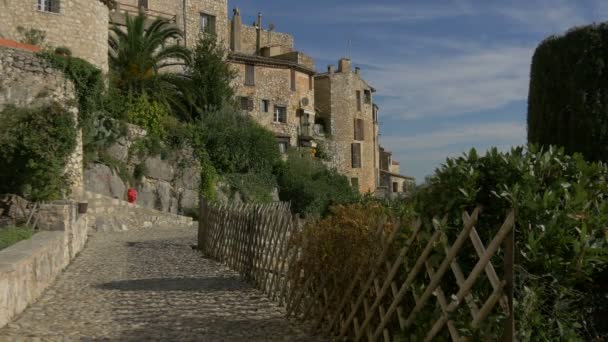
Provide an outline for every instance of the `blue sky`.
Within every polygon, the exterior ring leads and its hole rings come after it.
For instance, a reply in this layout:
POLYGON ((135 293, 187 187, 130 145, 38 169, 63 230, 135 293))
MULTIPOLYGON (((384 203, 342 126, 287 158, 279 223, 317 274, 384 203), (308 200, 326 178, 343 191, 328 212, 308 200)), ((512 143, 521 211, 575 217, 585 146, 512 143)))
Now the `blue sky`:
POLYGON ((230 0, 229 7, 239 7, 246 23, 252 23, 258 11, 263 12, 265 28, 271 21, 278 31, 294 34, 297 49, 314 57, 319 71, 325 70, 328 64, 336 64, 340 57, 348 56, 361 67, 363 77, 378 90, 375 100, 380 105, 381 142, 401 163, 402 173, 413 176, 420 182, 450 156, 457 156, 473 147, 483 152, 493 145, 505 150, 511 146, 524 144, 526 139, 526 112, 531 56, 539 42, 550 35, 561 34, 571 27, 608 20, 608 0, 425 0, 378 0, 374 1, 354 0, 230 0))

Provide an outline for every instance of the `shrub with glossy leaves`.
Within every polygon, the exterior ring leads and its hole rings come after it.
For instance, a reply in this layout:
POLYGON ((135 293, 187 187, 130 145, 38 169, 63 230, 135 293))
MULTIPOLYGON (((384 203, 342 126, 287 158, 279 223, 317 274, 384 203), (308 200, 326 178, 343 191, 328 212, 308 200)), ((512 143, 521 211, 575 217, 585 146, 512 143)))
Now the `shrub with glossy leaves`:
POLYGON ((477 229, 484 241, 488 242, 500 226, 509 207, 516 209, 516 311, 518 339, 524 341, 559 340, 592 340, 607 334, 605 323, 608 307, 608 292, 606 287, 608 259, 608 168, 604 164, 586 162, 581 155, 570 156, 553 147, 543 151, 531 146, 528 151, 520 147, 505 154, 492 149, 484 156, 479 156, 474 150, 460 158, 450 159, 430 178, 428 186, 416 194, 416 208, 424 217, 443 216, 447 210, 450 226, 462 226, 461 215, 462 210, 472 211, 478 204, 484 208, 477 229))

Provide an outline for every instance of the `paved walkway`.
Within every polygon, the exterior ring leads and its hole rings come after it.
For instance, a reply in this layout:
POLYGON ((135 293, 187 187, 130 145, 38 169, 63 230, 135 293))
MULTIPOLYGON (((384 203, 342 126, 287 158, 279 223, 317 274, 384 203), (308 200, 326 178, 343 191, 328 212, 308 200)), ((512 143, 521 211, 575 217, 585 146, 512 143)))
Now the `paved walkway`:
POLYGON ((238 274, 212 261, 203 258, 190 247, 195 243, 196 231, 192 228, 155 228, 119 233, 98 233, 90 239, 87 247, 38 301, 0 332, 0 341, 293 341, 319 341, 320 339, 306 334, 305 330, 284 319, 284 312, 266 299, 263 294, 241 281, 238 274))

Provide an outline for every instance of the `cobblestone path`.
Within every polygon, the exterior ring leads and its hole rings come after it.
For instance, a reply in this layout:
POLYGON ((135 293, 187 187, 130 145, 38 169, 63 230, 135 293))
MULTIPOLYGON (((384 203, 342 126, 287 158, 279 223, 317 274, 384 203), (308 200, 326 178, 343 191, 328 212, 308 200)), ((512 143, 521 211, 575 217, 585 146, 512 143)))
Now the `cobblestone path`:
POLYGON ((0 341, 320 341, 320 338, 307 335, 304 329, 284 319, 284 312, 267 299, 263 294, 243 282, 236 273, 217 263, 203 258, 191 248, 197 238, 194 228, 154 228, 120 233, 98 233, 91 237, 86 248, 37 302, 6 327, 0 330, 0 341))

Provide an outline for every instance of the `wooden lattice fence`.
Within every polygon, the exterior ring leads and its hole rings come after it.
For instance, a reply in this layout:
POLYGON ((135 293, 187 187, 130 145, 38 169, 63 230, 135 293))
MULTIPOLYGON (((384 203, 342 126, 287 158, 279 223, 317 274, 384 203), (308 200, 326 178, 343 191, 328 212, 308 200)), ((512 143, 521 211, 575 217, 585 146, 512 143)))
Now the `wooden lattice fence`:
POLYGON ((475 227, 482 209, 476 208, 471 214, 464 212, 462 216, 463 225, 458 229, 446 229, 446 218, 425 223, 419 219, 404 224, 393 222, 395 227, 405 227, 406 241, 395 239, 405 229, 394 229, 388 234, 379 229, 381 246, 370 269, 361 269, 352 276, 352 281, 347 288, 338 284, 330 275, 309 271, 307 275, 298 265, 305 242, 292 239, 303 227, 293 218, 286 202, 263 205, 210 205, 201 200, 201 215, 199 231, 199 248, 209 257, 224 262, 241 274, 271 299, 286 307, 288 317, 311 322, 318 332, 344 340, 392 341, 401 339, 408 340, 408 331, 416 328, 420 337, 420 328, 425 341, 449 339, 453 341, 465 341, 471 339, 468 332, 485 326, 499 333, 492 338, 512 341, 514 337, 513 302, 514 211, 508 212, 502 224, 485 245, 475 227), (497 269, 503 270, 499 276, 497 269))

